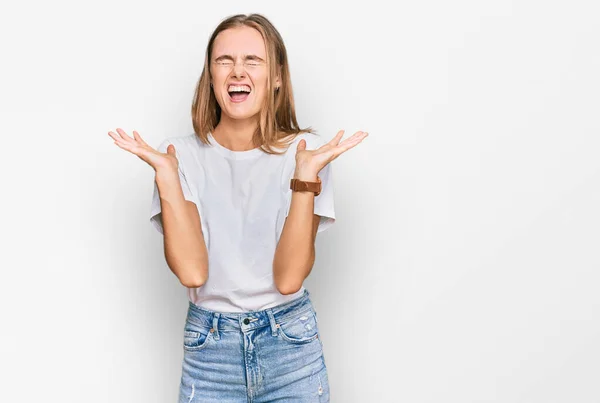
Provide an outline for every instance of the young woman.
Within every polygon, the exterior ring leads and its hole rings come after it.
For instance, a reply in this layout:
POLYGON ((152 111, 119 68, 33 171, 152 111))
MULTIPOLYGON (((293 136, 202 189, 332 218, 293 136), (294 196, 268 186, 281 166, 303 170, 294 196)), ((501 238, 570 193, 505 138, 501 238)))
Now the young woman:
POLYGON ((179 398, 179 402, 329 402, 329 386, 316 312, 303 283, 315 261, 315 236, 335 222, 331 161, 363 140, 368 134, 360 131, 341 142, 343 130, 326 143, 309 128, 301 130, 296 120, 286 49, 278 31, 263 15, 253 14, 228 17, 217 26, 207 45, 204 68, 197 86, 192 109, 194 134, 167 138, 154 150, 133 130, 133 139, 120 129, 109 134, 118 146, 136 155, 155 169, 155 182, 150 221, 164 236, 165 257, 170 268, 188 290, 189 304, 183 342, 184 355, 179 398))

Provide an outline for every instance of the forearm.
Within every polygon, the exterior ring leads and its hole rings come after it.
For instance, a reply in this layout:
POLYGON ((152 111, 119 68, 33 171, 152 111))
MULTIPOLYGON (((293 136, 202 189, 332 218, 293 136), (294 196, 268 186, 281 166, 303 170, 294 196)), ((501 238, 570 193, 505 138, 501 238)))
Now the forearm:
MULTIPOLYGON (((290 294, 297 291, 301 286, 304 280, 310 273, 314 264, 315 252, 313 235, 314 215, 314 192, 299 192, 293 191, 290 208, 275 252, 273 264, 274 281, 281 294, 290 294)), ((307 181, 316 181, 316 175, 295 175, 296 178, 307 181)))
POLYGON ((167 263, 172 272, 177 276, 181 283, 187 287, 199 287, 205 283, 208 277, 208 255, 201 227, 200 217, 197 208, 194 203, 185 200, 177 172, 167 171, 156 172, 155 179, 159 191, 164 239, 164 252, 167 263))

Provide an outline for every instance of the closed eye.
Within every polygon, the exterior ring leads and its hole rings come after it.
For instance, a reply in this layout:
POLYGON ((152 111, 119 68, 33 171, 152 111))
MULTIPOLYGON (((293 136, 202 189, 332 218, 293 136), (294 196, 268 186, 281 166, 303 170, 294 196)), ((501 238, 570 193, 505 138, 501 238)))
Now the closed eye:
MULTIPOLYGON (((244 61, 244 66, 249 67, 257 67, 261 66, 262 63, 255 61, 246 61, 245 63, 244 61)), ((235 64, 231 61, 217 61, 216 64, 223 67, 231 67, 235 64)))

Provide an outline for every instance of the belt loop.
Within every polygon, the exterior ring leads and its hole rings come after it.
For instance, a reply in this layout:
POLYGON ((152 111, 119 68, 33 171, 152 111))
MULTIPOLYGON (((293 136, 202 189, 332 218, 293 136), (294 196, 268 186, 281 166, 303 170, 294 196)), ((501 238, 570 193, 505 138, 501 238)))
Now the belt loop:
POLYGON ((277 336, 277 326, 273 313, 271 309, 267 309, 266 311, 269 318, 270 323, 272 332, 272 336, 277 336))
POLYGON ((212 324, 213 330, 213 336, 215 340, 219 340, 218 321, 220 317, 220 313, 218 312, 214 312, 213 319, 213 326, 212 324))

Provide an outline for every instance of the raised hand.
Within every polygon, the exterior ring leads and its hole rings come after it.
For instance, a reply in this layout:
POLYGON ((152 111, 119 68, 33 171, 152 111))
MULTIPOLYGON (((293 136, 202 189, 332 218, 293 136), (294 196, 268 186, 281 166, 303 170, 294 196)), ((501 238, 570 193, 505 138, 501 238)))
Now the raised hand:
POLYGON ((362 140, 368 136, 368 132, 359 131, 350 137, 341 142, 340 141, 345 131, 341 129, 332 140, 315 150, 306 150, 306 142, 303 138, 297 145, 296 160, 296 167, 294 177, 303 180, 314 180, 322 168, 346 151, 358 145, 362 140))
POLYGON ((114 139, 116 145, 123 149, 132 153, 150 165, 156 171, 165 169, 178 170, 178 161, 176 157, 175 147, 172 145, 167 146, 167 153, 162 153, 149 146, 141 137, 138 132, 133 131, 133 138, 129 137, 122 129, 118 128, 116 130, 118 135, 111 131, 107 134, 114 139))

